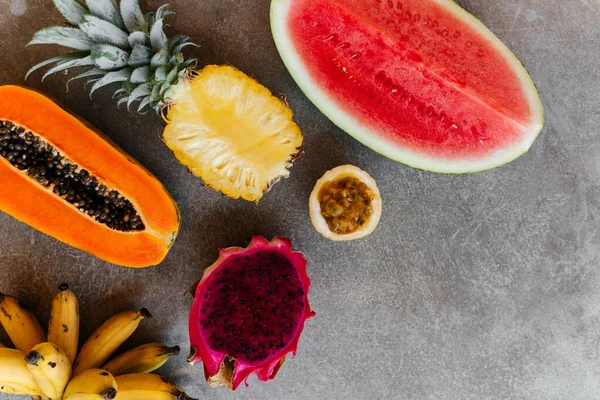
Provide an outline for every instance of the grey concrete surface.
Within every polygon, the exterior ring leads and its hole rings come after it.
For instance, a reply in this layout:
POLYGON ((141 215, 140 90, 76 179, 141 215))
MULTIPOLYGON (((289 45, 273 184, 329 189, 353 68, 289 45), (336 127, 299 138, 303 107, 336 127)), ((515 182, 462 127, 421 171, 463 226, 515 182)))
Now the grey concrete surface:
MULTIPOLYGON (((206 387, 201 367, 188 367, 182 354, 161 371, 201 399, 470 399, 592 400, 600 398, 600 140, 600 0, 461 0, 461 4, 476 15, 516 52, 535 80, 545 104, 546 127, 529 153, 511 164, 489 172, 466 176, 446 176, 418 171, 381 157, 339 130, 309 103, 286 71, 276 51, 269 28, 269 0, 171 0, 178 15, 169 20, 170 30, 188 34, 202 46, 194 51, 203 63, 230 63, 251 74, 277 94, 285 94, 305 135, 305 155, 294 167, 290 179, 278 184, 259 205, 230 200, 203 188, 169 153, 159 138, 162 127, 157 116, 140 116, 115 107, 106 90, 90 99, 81 83, 73 83, 65 94, 65 74, 42 81, 36 75, 27 84, 49 94, 99 128, 154 173, 179 202, 183 217, 182 233, 165 262, 158 267, 137 271, 109 265, 42 234, 0 213, 0 290, 18 296, 47 323, 50 300, 58 283, 69 282, 81 300, 83 338, 112 313, 129 308, 147 306, 156 317, 144 323, 124 347, 156 340, 188 347, 187 318, 191 299, 182 295, 216 257, 218 247, 246 244, 251 234, 288 236, 307 257, 313 285, 310 298, 318 317, 308 322, 295 359, 287 361, 276 380, 264 384, 253 378, 235 393, 206 387), (384 214, 377 232, 364 240, 347 243, 330 243, 314 231, 308 218, 307 199, 314 182, 325 170, 343 163, 353 163, 369 171, 379 183, 384 201, 384 214)), ((0 0, 0 84, 24 84, 23 77, 28 67, 56 53, 56 49, 25 46, 35 30, 62 21, 49 0, 0 0)), ((141 1, 147 10, 162 4, 157 0, 141 1)))

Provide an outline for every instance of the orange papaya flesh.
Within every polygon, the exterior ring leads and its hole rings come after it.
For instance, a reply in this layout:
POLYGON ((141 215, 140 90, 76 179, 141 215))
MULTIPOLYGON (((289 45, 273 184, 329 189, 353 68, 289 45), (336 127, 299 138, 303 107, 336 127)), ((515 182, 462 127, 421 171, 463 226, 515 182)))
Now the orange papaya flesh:
POLYGON ((137 229, 119 230, 80 209, 58 193, 54 193, 51 186, 43 185, 24 170, 17 168, 5 157, 0 156, 0 209, 21 221, 72 246, 88 252, 108 262, 129 267, 145 267, 159 264, 165 257, 179 232, 180 214, 176 204, 164 187, 155 177, 132 158, 87 124, 65 111, 48 98, 34 91, 16 86, 0 86, 0 121, 7 121, 32 133, 51 146, 66 159, 88 173, 109 189, 116 191, 132 205, 141 221, 137 229))

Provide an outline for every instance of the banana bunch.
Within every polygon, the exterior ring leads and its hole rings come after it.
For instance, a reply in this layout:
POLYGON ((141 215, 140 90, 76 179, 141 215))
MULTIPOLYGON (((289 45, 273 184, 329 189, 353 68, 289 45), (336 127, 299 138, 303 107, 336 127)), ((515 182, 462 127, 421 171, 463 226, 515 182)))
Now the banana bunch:
POLYGON ((174 385, 165 378, 151 373, 166 363, 170 357, 179 354, 179 346, 171 347, 158 343, 149 343, 133 349, 111 359, 112 355, 134 332, 142 321, 152 317, 147 309, 121 312, 110 318, 97 329, 78 351, 79 335, 79 307, 77 298, 68 285, 59 285, 59 292, 53 299, 47 336, 35 316, 15 298, 0 293, 0 322, 16 348, 12 350, 0 342, 0 392, 19 395, 29 395, 34 400, 193 400, 180 388, 174 385))

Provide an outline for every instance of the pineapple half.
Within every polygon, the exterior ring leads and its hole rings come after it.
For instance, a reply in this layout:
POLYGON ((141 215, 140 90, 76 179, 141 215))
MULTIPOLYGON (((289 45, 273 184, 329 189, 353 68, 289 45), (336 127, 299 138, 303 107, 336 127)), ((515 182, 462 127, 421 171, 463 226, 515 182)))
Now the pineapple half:
POLYGON ((90 94, 103 87, 117 83, 121 85, 115 92, 118 105, 127 104, 128 110, 134 103, 138 112, 143 113, 150 109, 162 114, 167 125, 162 138, 181 163, 204 181, 205 185, 230 197, 258 201, 271 186, 281 178, 289 176, 289 168, 299 152, 303 139, 301 131, 293 121, 290 108, 258 82, 233 67, 209 65, 200 71, 195 71, 196 59, 184 57, 183 49, 194 44, 188 36, 178 35, 168 38, 163 31, 164 18, 174 13, 164 4, 155 13, 143 14, 137 0, 121 0, 118 6, 115 0, 87 0, 85 7, 79 0, 53 0, 54 4, 68 22, 68 26, 54 26, 37 31, 29 44, 57 44, 75 50, 42 62, 30 69, 26 76, 43 67, 52 65, 42 79, 54 73, 78 67, 88 67, 85 71, 71 79, 89 78, 90 94))

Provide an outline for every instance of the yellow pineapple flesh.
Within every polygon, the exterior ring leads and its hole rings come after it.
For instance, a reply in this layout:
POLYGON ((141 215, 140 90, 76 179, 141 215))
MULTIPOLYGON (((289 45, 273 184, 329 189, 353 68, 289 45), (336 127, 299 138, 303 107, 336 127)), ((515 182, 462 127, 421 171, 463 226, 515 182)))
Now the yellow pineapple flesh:
POLYGON ((202 179, 207 186, 233 198, 241 198, 251 201, 258 201, 271 186, 281 178, 289 176, 289 169, 303 142, 301 130, 292 120, 292 113, 288 106, 255 80, 233 67, 212 65, 206 67, 195 76, 179 84, 173 97, 174 103, 168 110, 166 118, 167 124, 162 138, 181 163, 188 167, 191 172, 202 179))

